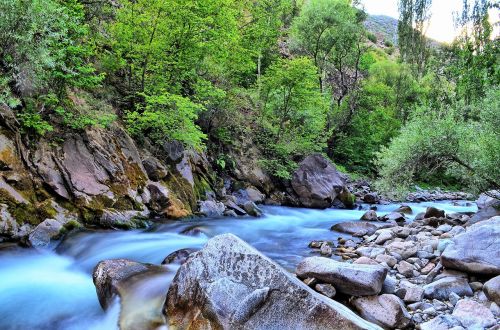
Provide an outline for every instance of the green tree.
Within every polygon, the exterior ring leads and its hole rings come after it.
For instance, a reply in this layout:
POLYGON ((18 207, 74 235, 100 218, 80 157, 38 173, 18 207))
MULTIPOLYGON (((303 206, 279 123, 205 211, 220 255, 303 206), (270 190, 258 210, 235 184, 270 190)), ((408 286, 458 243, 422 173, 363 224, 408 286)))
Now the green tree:
POLYGON ((260 123, 263 129, 262 138, 269 159, 268 164, 274 165, 273 174, 283 177, 288 177, 289 171, 293 165, 289 162, 297 157, 301 157, 309 153, 321 150, 324 146, 323 132, 325 127, 326 113, 325 103, 322 96, 317 87, 317 70, 309 58, 300 57, 289 60, 279 60, 268 69, 262 80, 262 102, 260 123), (282 167, 276 168, 275 164, 289 164, 282 167))

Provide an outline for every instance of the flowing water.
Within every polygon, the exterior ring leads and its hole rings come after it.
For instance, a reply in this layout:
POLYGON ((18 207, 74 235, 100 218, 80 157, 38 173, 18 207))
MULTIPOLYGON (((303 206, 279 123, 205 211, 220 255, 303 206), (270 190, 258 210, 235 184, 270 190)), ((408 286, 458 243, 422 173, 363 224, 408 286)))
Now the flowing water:
MULTIPOLYGON (((115 258, 126 258, 141 262, 160 264, 167 255, 182 248, 201 248, 209 238, 222 233, 233 233, 244 240, 291 272, 301 259, 314 253, 307 245, 311 240, 328 240, 336 242, 337 238, 349 236, 328 230, 333 224, 359 219, 366 210, 342 210, 336 209, 318 210, 263 206, 264 216, 260 218, 249 218, 197 219, 185 221, 165 221, 156 224, 147 230, 119 231, 84 231, 72 234, 63 241, 55 251, 41 252, 5 244, 0 250, 0 329, 117 329, 119 306, 116 302, 105 314, 100 307, 92 280, 92 269, 101 260, 115 258)), ((125 298, 128 303, 124 314, 144 313, 142 301, 149 300, 160 306, 176 270, 175 266, 168 266, 165 272, 138 283, 125 298)), ((476 212, 476 206, 472 203, 437 202, 431 203, 409 204, 416 214, 429 206, 435 206, 448 212, 476 212)), ((381 215, 396 209, 399 205, 378 206, 377 214, 381 215)), ((148 309, 147 313, 159 314, 148 309)))

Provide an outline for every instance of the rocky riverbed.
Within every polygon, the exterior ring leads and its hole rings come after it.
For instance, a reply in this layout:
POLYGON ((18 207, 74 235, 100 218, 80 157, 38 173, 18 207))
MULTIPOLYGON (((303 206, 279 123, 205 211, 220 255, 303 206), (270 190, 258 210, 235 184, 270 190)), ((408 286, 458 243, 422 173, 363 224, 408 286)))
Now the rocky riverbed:
MULTIPOLYGON (((478 202, 480 212, 450 213, 433 206, 416 215, 411 205, 402 205, 391 212, 382 212, 379 216, 373 208, 360 216, 364 219, 338 223, 331 228, 332 232, 344 232, 333 241, 323 240, 310 241, 311 255, 301 260, 291 274, 236 236, 229 234, 215 236, 198 252, 183 250, 173 253, 163 263, 180 265, 166 295, 163 313, 171 329, 203 329, 207 328, 242 329, 298 328, 305 329, 403 329, 407 328, 430 329, 498 329, 500 320, 500 217, 480 217, 489 207, 498 208, 498 200, 483 196, 478 202)), ((122 297, 122 309, 127 308, 123 301, 128 283, 140 276, 157 272, 158 267, 121 259, 103 261, 94 269, 94 280, 101 303, 105 308, 116 296, 122 297)), ((145 322, 141 328, 157 328, 154 322, 145 322)))

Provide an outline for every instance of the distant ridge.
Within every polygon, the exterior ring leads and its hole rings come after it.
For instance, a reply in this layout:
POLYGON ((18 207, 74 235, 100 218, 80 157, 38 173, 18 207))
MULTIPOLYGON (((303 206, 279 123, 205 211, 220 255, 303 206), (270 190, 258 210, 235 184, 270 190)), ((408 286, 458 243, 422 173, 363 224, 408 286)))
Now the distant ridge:
POLYGON ((398 35, 398 20, 392 17, 387 16, 383 15, 369 15, 365 21, 365 26, 368 31, 374 34, 377 38, 380 43, 386 40, 391 42, 395 45, 397 45, 398 35))

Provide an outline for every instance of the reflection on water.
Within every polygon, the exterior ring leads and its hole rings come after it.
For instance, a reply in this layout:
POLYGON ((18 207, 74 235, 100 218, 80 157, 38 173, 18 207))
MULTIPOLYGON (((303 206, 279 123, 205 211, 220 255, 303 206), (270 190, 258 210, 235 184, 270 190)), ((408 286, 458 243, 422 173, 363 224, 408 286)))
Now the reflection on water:
MULTIPOLYGON (((347 235, 329 231, 330 227, 336 223, 359 219, 365 210, 316 210, 280 207, 263 207, 265 215, 258 219, 250 218, 201 219, 185 221, 171 221, 158 224, 145 231, 88 231, 76 233, 65 239, 55 252, 40 253, 29 249, 11 248, 0 251, 0 329, 117 329, 119 309, 118 302, 104 314, 98 303, 91 275, 93 267, 101 260, 115 258, 127 258, 137 261, 158 264, 170 253, 183 248, 201 248, 209 238, 222 233, 232 233, 240 237, 290 271, 302 258, 313 253, 307 246, 311 240, 330 240, 335 242, 338 237, 347 235)), ((171 267, 165 274, 155 276, 137 284, 125 298, 128 312, 123 315, 131 316, 120 322, 132 322, 134 314, 148 308, 152 318, 161 317, 158 311, 151 312, 151 306, 141 306, 141 302, 147 300, 161 307, 163 296, 176 271, 171 267)), ((430 203, 410 204, 416 214, 433 205, 448 212, 476 212, 475 204, 430 203)), ((378 206, 378 214, 382 215, 395 209, 400 205, 378 206)))

